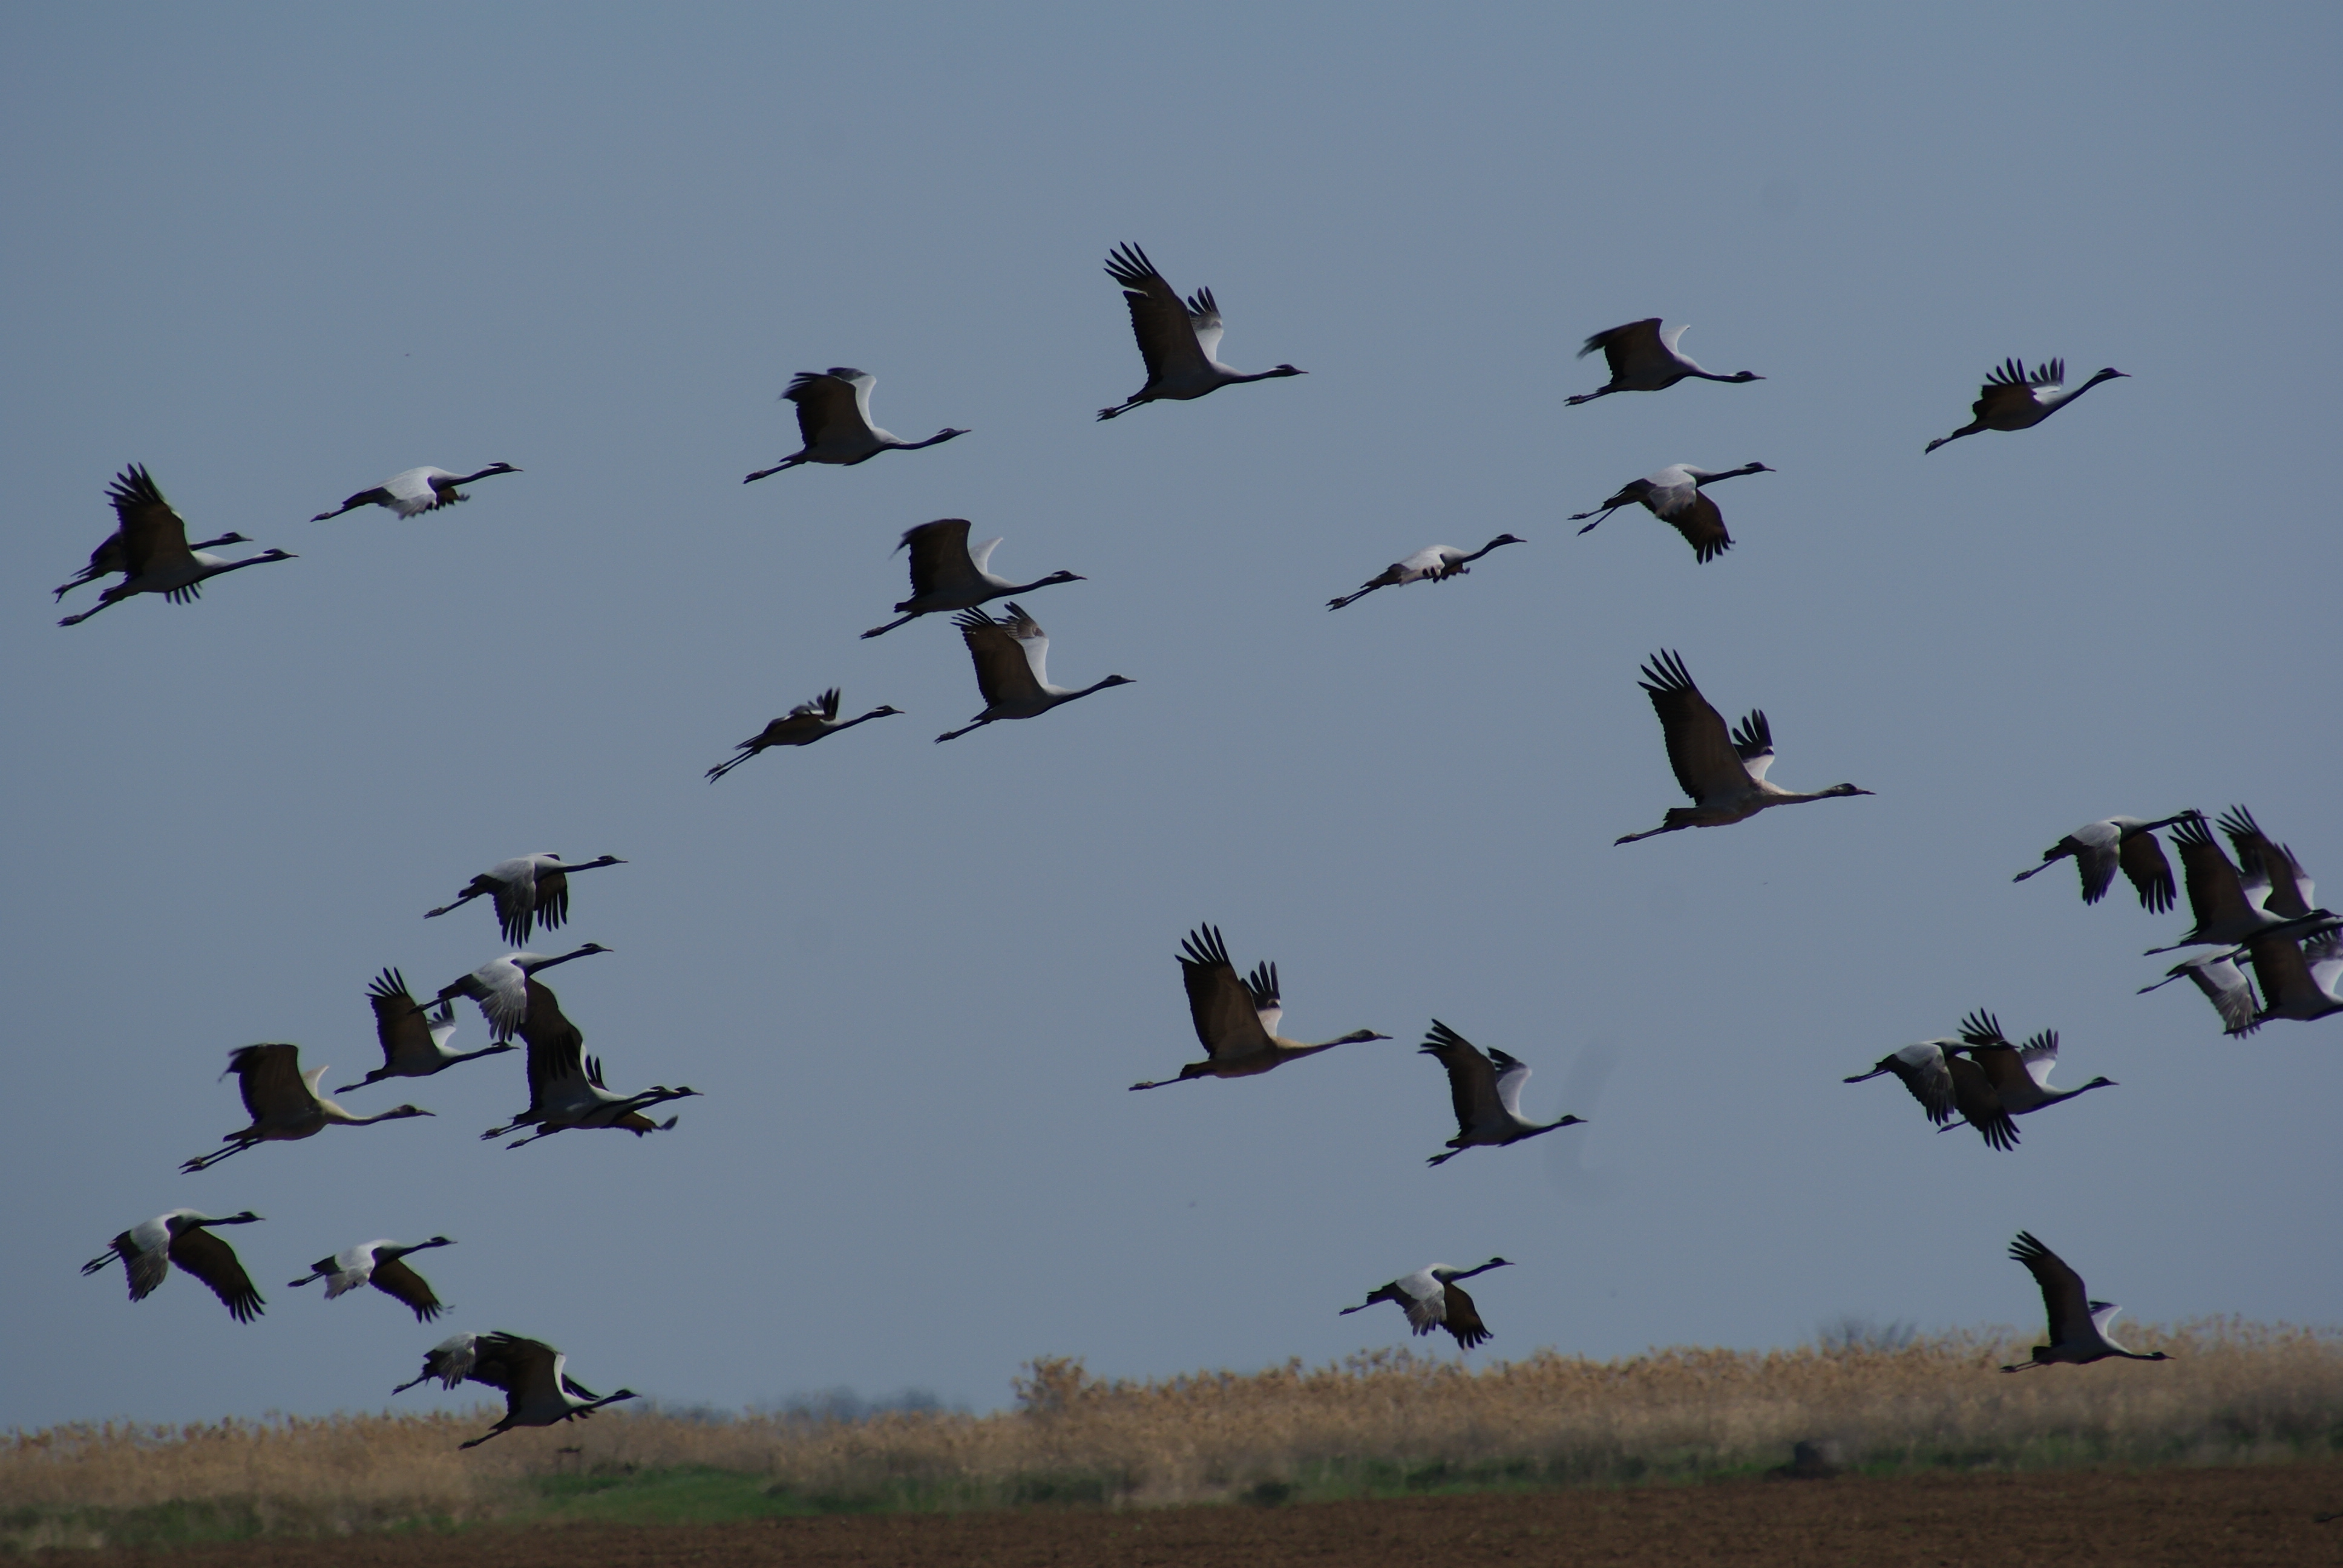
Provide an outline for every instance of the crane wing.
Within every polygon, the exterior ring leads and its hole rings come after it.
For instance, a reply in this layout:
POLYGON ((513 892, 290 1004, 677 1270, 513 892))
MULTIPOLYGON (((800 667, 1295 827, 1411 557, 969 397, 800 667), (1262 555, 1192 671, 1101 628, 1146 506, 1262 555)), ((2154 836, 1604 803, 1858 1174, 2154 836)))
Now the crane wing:
POLYGON ((109 485, 108 499, 118 518, 122 568, 134 580, 165 559, 191 558, 185 523, 165 499, 145 467, 134 464, 126 467, 109 485))
POLYGON ((1600 349, 1604 353, 1613 379, 1620 379, 1634 368, 1660 364, 1672 357, 1659 335, 1661 318, 1654 317, 1630 323, 1598 333, 1587 338, 1576 357, 1583 357, 1600 349))
POLYGON ((421 1372, 417 1379, 394 1392, 427 1380, 438 1379, 446 1388, 452 1389, 473 1374, 478 1362, 479 1337, 470 1332, 458 1332, 435 1346, 427 1353, 421 1372))
POLYGON ((1966 1044, 1976 1046, 2004 1044, 2009 1043, 1995 1013, 1977 1008, 1963 1018, 1960 1026, 1960 1039, 1966 1044))
MULTIPOLYGON (((919 525, 902 535, 902 547, 908 550, 912 596, 915 599, 974 583, 983 563, 969 550, 968 540, 971 524, 965 518, 947 518, 919 525)), ((990 544, 982 552, 989 558, 990 544)))
POLYGON ((1775 759, 1769 723, 1763 710, 1753 709, 1731 733, 1735 749, 1750 779, 1755 781, 1763 781, 1775 759))
POLYGON ((395 505, 394 509, 403 517, 439 508, 447 501, 431 481, 441 471, 428 466, 404 470, 385 483, 379 489, 395 505))
POLYGON ((265 1304, 230 1245, 204 1228, 192 1228, 181 1231, 169 1243, 170 1261, 206 1284, 227 1308, 235 1321, 249 1323, 262 1312, 265 1304))
POLYGON ((2343 931, 2330 930, 2323 936, 2305 945, 2303 953, 2311 980, 2321 990, 2333 994, 2338 977, 2343 975, 2343 931))
MULTIPOLYGON (((570 890, 564 869, 536 863, 531 873, 510 889, 515 912, 506 930, 507 939, 518 944, 528 936, 532 915, 537 925, 549 930, 567 923, 570 890)), ((506 903, 501 890, 497 902, 500 919, 505 919, 506 903)))
MULTIPOLYGON (((129 1298, 132 1302, 142 1301, 161 1284, 169 1272, 170 1256, 166 1227, 164 1245, 146 1250, 138 1248, 133 1231, 124 1231, 110 1244, 112 1251, 126 1263, 129 1298)), ((106 1260, 102 1254, 97 1262, 102 1265, 106 1260)))
POLYGON ((401 1257, 377 1263, 370 1282, 377 1288, 410 1308, 419 1322, 429 1322, 439 1316, 446 1310, 430 1287, 401 1257))
POLYGON ((2056 387, 2063 378, 2063 360, 2050 360, 2030 374, 2021 361, 2013 357, 1989 374, 1973 407, 1973 416, 1988 423, 1996 418, 2040 411, 2042 406, 2036 394, 2036 387, 2056 387))
POLYGON ((2035 1081, 2016 1047, 2005 1041, 1987 1044, 1973 1044, 1967 1050, 1968 1059, 1976 1064, 1998 1097, 2005 1089, 2029 1087, 2035 1081))
MULTIPOLYGON (((1951 1080, 1955 1107, 1965 1121, 1978 1131, 1989 1147, 2005 1151, 2015 1150, 2019 1141, 2014 1123, 1985 1069, 1964 1057, 1946 1053, 1945 1064, 1951 1080)), ((2012 1051, 2007 1065, 2023 1072, 2012 1051)))
POLYGON ((782 396, 796 406, 802 444, 811 450, 828 439, 846 437, 857 432, 867 435, 870 428, 867 416, 868 382, 872 379, 849 367, 834 367, 826 374, 797 373, 782 396))
MULTIPOLYGON (((518 1415, 533 1403, 560 1403, 555 1362, 559 1353, 545 1342, 519 1336, 498 1333, 490 1335, 483 1347, 482 1362, 493 1360, 507 1380, 498 1385, 506 1390, 508 1415, 518 1415)), ((477 1369, 473 1375, 476 1381, 487 1381, 477 1369)))
POLYGON ((1490 1059, 1463 1036, 1434 1019, 1420 1050, 1437 1059, 1447 1072, 1453 1106, 1459 1126, 1459 1137, 1468 1137, 1478 1128, 1497 1125, 1502 1120, 1502 1103, 1495 1069, 1490 1059))
POLYGON ((452 1031, 452 1025, 441 1027, 413 997, 400 970, 387 968, 369 984, 367 992, 386 1068, 396 1068, 403 1062, 420 1066, 437 1060, 438 1042, 452 1031))
POLYGON ((2176 900, 2176 886, 2172 870, 2157 835, 2151 830, 2135 834, 2122 841, 2118 855, 2123 872, 2135 889, 2142 907, 2151 912, 2167 912, 2176 900))
POLYGON ((1493 1047, 1488 1053, 1496 1070, 1495 1090, 1498 1101, 1508 1116, 1518 1121, 1525 1121, 1521 1103, 1523 1093, 1532 1070, 1529 1065, 1493 1047))
POLYGON ((864 428, 875 436, 881 434, 871 416, 871 400, 876 377, 869 373, 849 367, 833 367, 828 374, 847 382, 853 388, 856 416, 864 428))
POLYGON ((1037 662, 1046 665, 1047 640, 1037 626, 1021 613, 998 620, 972 608, 955 618, 973 662, 980 692, 989 705, 1030 701, 1041 695, 1037 662), (1033 638, 1021 640, 1017 628, 1030 626, 1033 638), (1040 648, 1039 660, 1028 648, 1037 641, 1040 648))
POLYGON ((1697 563, 1705 564, 1730 548, 1734 544, 1716 504, 1704 492, 1695 488, 1687 501, 1661 515, 1694 549, 1697 563))
POLYGON ((1263 960, 1243 982, 1252 1000, 1256 1018, 1264 1034, 1273 1038, 1282 1020, 1282 993, 1276 964, 1263 960))
POLYGON ((2056 1031, 2046 1030, 2028 1039, 2018 1052, 2019 1059, 2036 1087, 2045 1090, 2049 1088, 2049 1078, 2056 1064, 2060 1039, 2056 1031))
POLYGON ((2092 1322, 2087 1290, 2081 1277, 2030 1232, 2020 1231, 2010 1248, 2009 1256, 2026 1266, 2034 1276, 2044 1295, 2049 1336, 2053 1343, 2064 1343, 2081 1337, 2083 1329, 2092 1322))
POLYGON ((2237 868, 2230 862, 2201 819, 2191 818, 2174 825, 2173 838, 2182 861, 2186 890, 2197 927, 2201 930, 2214 923, 2243 920, 2254 910, 2247 899, 2237 868))
POLYGON ((1904 1047, 1881 1060, 1869 1072, 1850 1076, 1843 1081, 1856 1083, 1885 1072, 1893 1072, 1920 1103, 1932 1122, 1941 1126, 1949 1120, 1955 1110, 1954 1091, 1942 1042, 1931 1040, 1904 1047))
POLYGON ((237 1074, 241 1097, 255 1123, 277 1115, 295 1114, 314 1098, 298 1068, 298 1045, 287 1043, 264 1043, 239 1048, 230 1053, 230 1070, 237 1074))
POLYGON ((2275 1010, 2291 1003, 2312 1000, 2316 989, 2301 947, 2296 939, 2280 934, 2264 934, 2249 943, 2250 960, 2268 1006, 2275 1010))
POLYGON ((1207 286, 1191 296, 1186 303, 1189 321, 1202 355, 1208 361, 1214 359, 1224 331, 1223 322, 1212 290, 1207 286))
POLYGON ((1239 977, 1217 927, 1202 925, 1184 939, 1179 960, 1195 1031, 1209 1057, 1217 1061, 1245 1058, 1271 1049, 1269 1032, 1262 1027, 1254 993, 1239 977))
POLYGON ((534 1111, 553 1103, 566 1087, 585 1080, 582 1032, 562 1012, 554 991, 532 978, 527 981, 527 1009, 517 1029, 527 1045, 527 1070, 534 1111))
POLYGON ((1662 723, 1670 762, 1682 789, 1696 802, 1738 793, 1754 782, 1720 716, 1700 693, 1677 654, 1664 649, 1643 668, 1641 686, 1647 693, 1662 723))
POLYGON ((513 1363, 508 1358, 508 1345, 518 1336, 498 1332, 475 1338, 468 1368, 464 1374, 467 1379, 508 1392, 515 1380, 513 1363))
POLYGON ((1203 375, 1209 361, 1188 308, 1139 246, 1126 243, 1111 253, 1105 268, 1122 287, 1135 337, 1151 383, 1164 379, 1203 375))
POLYGON ((1886 1063, 1923 1107, 1929 1119, 1941 1125, 1956 1112, 1954 1088, 1946 1051, 1937 1042, 1928 1041, 1902 1048, 1888 1059, 1886 1063))
POLYGON ((2313 892, 2298 861, 2288 849, 2266 837, 2247 808, 2234 805, 2223 813, 2217 823, 2234 845, 2249 899, 2256 885, 2260 889, 2259 906, 2268 913, 2290 919, 2308 915, 2313 892))
POLYGON ((1413 1332, 1418 1335, 1428 1334, 1443 1322, 1447 1308, 1443 1285, 1426 1269, 1403 1278, 1386 1288, 1401 1304, 1413 1332))
POLYGON ((1452 1282, 1443 1286, 1445 1300, 1444 1324, 1462 1349, 1471 1350, 1493 1337, 1478 1312, 1473 1298, 1460 1286, 1452 1282))
POLYGON ((2232 954, 2226 952, 2208 958, 2187 960, 2173 967, 2168 974, 2187 976, 2213 1005, 2222 1020, 2226 1034, 2244 1036, 2258 1029, 2258 1015, 2259 1010, 2252 985, 2238 968, 2232 954))
POLYGON ((1046 665, 1049 645, 1047 634, 1021 606, 1011 602, 1005 607, 1009 614, 1001 620, 1023 655, 1031 679, 1036 689, 1045 689, 1048 685, 1046 665))

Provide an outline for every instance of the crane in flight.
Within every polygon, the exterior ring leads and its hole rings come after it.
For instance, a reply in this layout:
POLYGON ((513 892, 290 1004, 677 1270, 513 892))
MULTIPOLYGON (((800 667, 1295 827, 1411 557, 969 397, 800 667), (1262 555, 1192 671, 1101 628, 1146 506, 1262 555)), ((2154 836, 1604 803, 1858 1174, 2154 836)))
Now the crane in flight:
POLYGON ((125 1265, 131 1302, 143 1301, 163 1283, 174 1263, 203 1283, 221 1301, 236 1322, 250 1323, 263 1312, 265 1304, 229 1243, 210 1233, 213 1227, 260 1221, 261 1216, 249 1211, 226 1216, 211 1216, 182 1207, 161 1214, 117 1235, 104 1252, 82 1266, 85 1277, 100 1271, 117 1260, 125 1265))
MULTIPOLYGON (((255 556, 227 561, 187 542, 186 523, 164 498, 146 467, 131 464, 109 484, 108 499, 117 518, 117 529, 93 552, 85 572, 55 591, 60 600, 65 591, 109 572, 122 572, 124 580, 104 590, 92 608, 61 618, 59 626, 74 626, 127 598, 147 593, 162 594, 169 603, 186 604, 200 597, 202 584, 210 578, 254 565, 296 558, 291 553, 275 548, 255 556)), ((244 536, 231 533, 206 543, 246 542, 244 536)))
POLYGON ((876 377, 854 367, 834 367, 822 373, 801 372, 795 375, 781 397, 795 405, 802 442, 800 450, 772 467, 749 473, 743 480, 744 485, 807 463, 854 466, 888 450, 914 450, 935 446, 970 432, 963 428, 945 427, 923 441, 905 441, 871 423, 870 401, 876 377))
POLYGON ((1485 1053, 1435 1018, 1420 1050, 1437 1060, 1447 1072, 1459 1131, 1447 1143, 1447 1151, 1429 1158, 1426 1163, 1435 1166, 1474 1146, 1502 1147, 1567 1126, 1583 1124, 1584 1119, 1567 1114, 1554 1121, 1537 1124, 1526 1119, 1521 1110, 1521 1096, 1533 1069, 1500 1050, 1485 1053))
POLYGON ((1358 1030, 1322 1042, 1307 1043, 1281 1037, 1275 1032, 1282 1018, 1282 993, 1274 963, 1259 963, 1250 978, 1241 980, 1217 926, 1197 927, 1183 941, 1179 959, 1193 1028, 1207 1054, 1204 1061, 1185 1064, 1174 1079, 1131 1084, 1133 1091, 1202 1078, 1236 1078, 1264 1073, 1288 1062, 1344 1044, 1392 1038, 1368 1030, 1358 1030))
POLYGON ((1147 383, 1122 404, 1098 411, 1097 418, 1105 421, 1154 400, 1191 400, 1232 385, 1307 374, 1289 363, 1252 374, 1238 371, 1215 357, 1225 327, 1212 289, 1202 288, 1183 301, 1138 246, 1124 244, 1110 254, 1105 269, 1122 286, 1133 332, 1147 371, 1147 383))
POLYGON ((1694 806, 1667 809, 1661 827, 1617 839, 1620 845, 1677 830, 1735 824, 1772 807, 1874 793, 1846 782, 1807 794, 1786 790, 1765 779, 1775 756, 1768 720, 1762 710, 1752 710, 1733 731, 1697 689, 1678 654, 1664 649, 1642 668, 1642 684, 1661 722, 1671 767, 1694 806))
POLYGON ((1731 477, 1775 470, 1761 462, 1752 462, 1732 470, 1715 471, 1677 463, 1623 487, 1594 511, 1573 515, 1570 520, 1587 521, 1578 533, 1589 533, 1620 507, 1640 503, 1656 518, 1673 527, 1694 549, 1697 563, 1705 564, 1733 546, 1716 503, 1704 493, 1704 487, 1731 477))
POLYGON ((1989 373, 1972 408, 1973 421, 1946 436, 1930 441, 1924 449, 1924 456, 1954 440, 1988 430, 2016 432, 2037 425, 2095 386, 2110 379, 2126 377, 2126 374, 2111 367, 2102 369, 2078 387, 2065 390, 2063 359, 2043 361, 2030 373, 2020 359, 2011 358, 1989 373))
POLYGON ((1610 381, 1594 392, 1567 397, 1569 406, 1586 403, 1619 392, 1664 390, 1688 377, 1724 382, 1751 382, 1765 378, 1747 370, 1727 375, 1708 372, 1678 351, 1676 345, 1688 327, 1684 323, 1664 333, 1661 330, 1662 318, 1654 317, 1630 323, 1590 336, 1577 354, 1582 358, 1599 350, 1604 353, 1610 374, 1610 381))
POLYGON ((196 1173, 263 1141, 304 1140, 332 1125, 364 1126, 392 1120, 435 1115, 408 1103, 367 1117, 357 1117, 318 1091, 327 1066, 301 1070, 297 1044, 276 1042, 248 1045, 231 1051, 227 1071, 237 1076, 240 1093, 252 1121, 248 1126, 222 1136, 228 1148, 191 1158, 181 1165, 182 1172, 196 1173))
POLYGON ((1474 1301, 1457 1282, 1511 1263, 1502 1257, 1494 1257, 1472 1270, 1462 1270, 1444 1264, 1433 1264, 1377 1288, 1359 1305, 1340 1310, 1339 1315, 1349 1315, 1385 1301, 1401 1304, 1414 1335, 1422 1336, 1442 1328, 1450 1332, 1462 1350, 1470 1351, 1493 1337, 1478 1312, 1474 1301))
POLYGON ((312 521, 326 521, 364 506, 379 506, 403 519, 469 500, 459 487, 483 478, 524 471, 508 463, 498 462, 465 476, 435 467, 419 467, 404 471, 379 486, 350 496, 336 509, 313 516, 312 521))
POLYGON ((1340 609, 1382 588, 1407 585, 1419 580, 1444 581, 1453 577, 1469 574, 1470 563, 1503 546, 1527 542, 1508 533, 1496 537, 1480 549, 1469 553, 1450 546, 1431 546, 1387 567, 1383 572, 1351 593, 1328 601, 1328 609, 1340 609))
POLYGON ((2009 1256, 2027 1268, 2040 1287, 2046 1302, 2049 1343, 2033 1346, 2030 1361, 2003 1367, 2002 1372, 2012 1372, 2061 1362, 2079 1365, 2111 1358, 2159 1362, 2170 1359, 2165 1352, 2136 1352, 2124 1348, 2107 1336, 2107 1329, 2122 1309, 2114 1303, 2089 1299, 2082 1277, 2028 1231, 2019 1231, 2009 1251, 2009 1256))

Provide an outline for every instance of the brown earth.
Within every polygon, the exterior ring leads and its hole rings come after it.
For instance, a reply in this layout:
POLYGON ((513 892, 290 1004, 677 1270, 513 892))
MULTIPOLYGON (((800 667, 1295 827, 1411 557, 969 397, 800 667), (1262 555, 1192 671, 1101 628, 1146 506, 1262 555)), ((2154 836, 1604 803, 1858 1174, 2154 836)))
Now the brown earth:
POLYGON ((790 1519, 710 1526, 483 1528, 455 1535, 256 1541, 166 1552, 45 1553, 45 1560, 93 1564, 136 1562, 188 1568, 577 1568, 580 1564, 759 1568, 769 1564, 953 1568, 1269 1568, 1304 1563, 1349 1568, 1519 1563, 1698 1568, 1706 1564, 1981 1565, 2024 1563, 2247 1567, 2263 1564, 2343 1563, 2343 1518, 2321 1523, 2318 1515, 2343 1509, 2343 1466, 2302 1466, 1735 1482, 1692 1486, 1455 1496, 1280 1507, 1207 1506, 1116 1511, 1048 1510, 790 1519))

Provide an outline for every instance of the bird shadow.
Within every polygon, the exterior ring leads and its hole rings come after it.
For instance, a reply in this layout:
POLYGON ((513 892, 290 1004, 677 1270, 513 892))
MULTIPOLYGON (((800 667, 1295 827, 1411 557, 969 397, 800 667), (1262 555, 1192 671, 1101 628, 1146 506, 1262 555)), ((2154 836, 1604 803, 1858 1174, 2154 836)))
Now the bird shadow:
MULTIPOLYGON (((1550 1137, 1544 1158, 1547 1181, 1567 1201, 1592 1204, 1607 1200, 1613 1185, 1607 1168, 1586 1163, 1586 1138, 1595 1130, 1591 1126, 1584 1131, 1570 1129, 1550 1137)), ((1594 1124, 1606 1085, 1620 1061, 1620 1053, 1606 1038, 1598 1037, 1583 1047, 1564 1074, 1560 1111, 1582 1116, 1594 1124)))

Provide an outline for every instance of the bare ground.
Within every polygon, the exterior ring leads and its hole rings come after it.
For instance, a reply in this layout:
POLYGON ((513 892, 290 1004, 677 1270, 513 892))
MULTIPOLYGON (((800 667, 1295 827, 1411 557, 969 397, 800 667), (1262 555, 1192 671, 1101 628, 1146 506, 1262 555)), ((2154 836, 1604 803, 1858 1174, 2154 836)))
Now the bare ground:
POLYGON ((1270 1568, 1305 1563, 1355 1568, 1562 1562, 1608 1568, 1775 1564, 2007 1568, 2010 1563, 2245 1568, 2264 1564, 2343 1563, 2343 1517, 2321 1523, 2318 1515, 2343 1510, 2343 1467, 2308 1463, 2285 1466, 1731 1482, 1693 1486, 1492 1494, 1264 1508, 1213 1505, 1125 1511, 1043 1510, 790 1519, 710 1526, 484 1528, 456 1534, 266 1540, 158 1552, 45 1553, 45 1560, 99 1565, 144 1562, 186 1568, 568 1568, 584 1562, 635 1567, 759 1568, 769 1564, 951 1568, 1270 1568))

